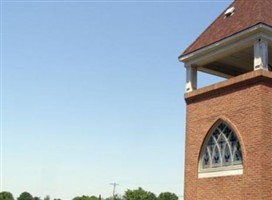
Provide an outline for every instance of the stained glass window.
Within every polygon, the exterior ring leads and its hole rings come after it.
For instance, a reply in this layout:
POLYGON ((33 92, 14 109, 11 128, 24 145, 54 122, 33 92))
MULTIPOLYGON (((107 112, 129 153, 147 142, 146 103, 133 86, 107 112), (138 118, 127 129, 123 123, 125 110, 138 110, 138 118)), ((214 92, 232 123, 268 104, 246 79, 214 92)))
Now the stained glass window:
POLYGON ((238 165, 242 165, 242 158, 241 147, 238 139, 234 131, 224 122, 220 122, 214 127, 204 143, 202 151, 200 166, 202 170, 216 168, 221 168, 225 167, 238 165))

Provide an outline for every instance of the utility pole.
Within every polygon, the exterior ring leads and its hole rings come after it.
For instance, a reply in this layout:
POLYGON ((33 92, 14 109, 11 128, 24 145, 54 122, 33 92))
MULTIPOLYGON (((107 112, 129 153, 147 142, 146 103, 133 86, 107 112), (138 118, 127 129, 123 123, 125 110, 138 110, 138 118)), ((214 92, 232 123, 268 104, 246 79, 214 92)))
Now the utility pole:
POLYGON ((118 184, 114 182, 115 183, 110 183, 110 185, 113 185, 113 200, 115 199, 115 192, 116 186, 120 185, 118 184))

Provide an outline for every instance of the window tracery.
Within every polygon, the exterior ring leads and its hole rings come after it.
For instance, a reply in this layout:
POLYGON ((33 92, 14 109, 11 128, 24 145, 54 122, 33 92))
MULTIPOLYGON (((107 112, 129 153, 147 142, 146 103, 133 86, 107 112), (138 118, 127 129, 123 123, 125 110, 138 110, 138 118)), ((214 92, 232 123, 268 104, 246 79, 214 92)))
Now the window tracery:
POLYGON ((202 154, 200 158, 200 170, 204 171, 210 169, 218 169, 222 168, 223 171, 226 167, 237 166, 242 165, 242 156, 240 143, 234 131, 224 122, 219 122, 216 127, 212 129, 211 133, 208 136, 205 142, 202 150, 202 154))

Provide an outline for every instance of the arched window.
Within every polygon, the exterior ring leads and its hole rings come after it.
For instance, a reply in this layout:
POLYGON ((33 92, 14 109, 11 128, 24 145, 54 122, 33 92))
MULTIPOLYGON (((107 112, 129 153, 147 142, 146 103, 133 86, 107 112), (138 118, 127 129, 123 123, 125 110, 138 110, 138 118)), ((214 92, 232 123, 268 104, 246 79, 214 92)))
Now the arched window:
POLYGON ((234 131, 224 122, 220 121, 212 128, 205 140, 202 147, 199 163, 199 169, 200 177, 221 176, 226 175, 241 174, 243 166, 242 165, 243 160, 240 143, 234 131), (227 173, 221 173, 225 171, 227 173))

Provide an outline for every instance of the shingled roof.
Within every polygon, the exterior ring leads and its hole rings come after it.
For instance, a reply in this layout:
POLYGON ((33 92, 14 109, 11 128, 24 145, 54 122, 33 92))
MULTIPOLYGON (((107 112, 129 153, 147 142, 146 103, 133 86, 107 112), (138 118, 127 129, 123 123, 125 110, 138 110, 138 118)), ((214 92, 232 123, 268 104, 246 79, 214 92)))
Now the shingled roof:
POLYGON ((181 57, 208 46, 229 37, 249 28, 255 25, 262 23, 272 27, 272 0, 235 0, 206 30, 182 53, 181 57), (236 8, 232 16, 226 17, 225 13, 227 9, 232 7, 236 8))

